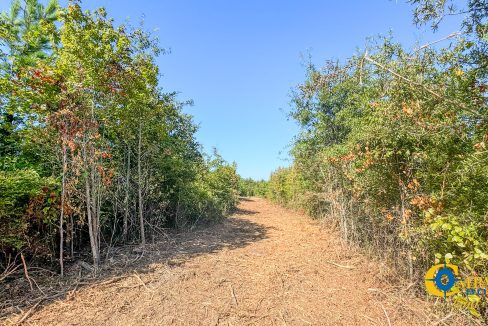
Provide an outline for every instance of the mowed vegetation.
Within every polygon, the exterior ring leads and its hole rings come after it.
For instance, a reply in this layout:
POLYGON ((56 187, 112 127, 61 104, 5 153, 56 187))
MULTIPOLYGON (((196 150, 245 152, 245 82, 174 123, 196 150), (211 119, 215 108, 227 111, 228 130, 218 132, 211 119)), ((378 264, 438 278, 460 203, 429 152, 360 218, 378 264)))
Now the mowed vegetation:
MULTIPOLYGON (((289 115, 302 127, 292 149, 293 166, 276 170, 270 178, 267 195, 271 200, 286 206, 303 209, 311 216, 325 218, 338 223, 345 239, 359 244, 384 260, 414 282, 421 280, 426 270, 436 262, 450 261, 458 265, 463 272, 484 275, 488 273, 488 121, 486 101, 487 97, 487 7, 485 1, 468 1, 465 9, 457 8, 465 17, 461 32, 452 34, 438 41, 408 51, 390 37, 369 42, 365 49, 344 62, 326 61, 322 69, 311 64, 307 67, 307 79, 293 92, 293 107, 289 115)), ((432 24, 433 29, 447 15, 455 15, 458 11, 450 7, 451 1, 414 0, 416 22, 432 24)))
POLYGON ((190 116, 182 112, 183 103, 177 101, 173 92, 162 91, 158 83, 159 72, 154 60, 162 51, 155 40, 143 30, 122 25, 117 26, 104 10, 88 11, 82 10, 80 1, 70 1, 67 7, 61 8, 55 0, 44 6, 36 0, 13 0, 9 11, 0 14, 0 257, 1 280, 9 275, 25 256, 34 263, 42 261, 58 267, 63 275, 63 261, 76 259, 77 254, 89 248, 95 270, 101 262, 101 248, 119 243, 139 243, 143 245, 167 227, 183 228, 205 218, 217 218, 227 213, 237 203, 238 179, 235 165, 226 163, 216 152, 210 156, 204 154, 194 135, 197 128, 190 116))

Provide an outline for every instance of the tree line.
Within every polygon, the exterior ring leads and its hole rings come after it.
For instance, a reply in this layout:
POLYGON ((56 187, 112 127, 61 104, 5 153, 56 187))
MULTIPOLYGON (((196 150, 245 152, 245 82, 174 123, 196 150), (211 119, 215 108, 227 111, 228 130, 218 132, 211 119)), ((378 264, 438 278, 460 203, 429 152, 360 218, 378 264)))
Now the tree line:
POLYGON ((269 179, 267 196, 279 204, 304 209, 310 216, 325 218, 338 224, 345 239, 362 245, 414 282, 421 280, 426 270, 435 262, 452 261, 466 273, 486 274, 488 270, 488 180, 487 49, 487 23, 488 8, 484 1, 469 1, 464 8, 455 8, 451 1, 413 0, 415 23, 430 23, 434 30, 446 15, 465 15, 462 31, 407 51, 390 36, 370 41, 364 49, 342 62, 328 60, 322 68, 309 63, 306 78, 293 92, 290 115, 301 128, 291 151, 293 165, 276 170, 269 179))
POLYGON ((204 218, 217 218, 224 215, 237 203, 238 179, 235 164, 226 163, 216 151, 211 155, 204 154, 195 138, 196 127, 191 117, 182 111, 184 104, 176 100, 176 93, 163 91, 158 82, 159 72, 155 59, 163 52, 156 40, 141 28, 115 24, 103 8, 91 11, 81 9, 81 1, 71 0, 66 7, 60 7, 56 0, 52 0, 45 6, 35 0, 13 0, 9 10, 0 14, 0 258, 3 267, 20 253, 59 264, 62 275, 64 259, 72 259, 86 246, 90 247, 94 268, 100 266, 102 246, 128 242, 145 244, 159 234, 164 227, 185 228, 204 218))
POLYGON ((257 181, 251 178, 240 178, 239 183, 239 192, 241 196, 248 197, 264 197, 266 196, 267 188, 267 182, 264 180, 259 180, 257 181))

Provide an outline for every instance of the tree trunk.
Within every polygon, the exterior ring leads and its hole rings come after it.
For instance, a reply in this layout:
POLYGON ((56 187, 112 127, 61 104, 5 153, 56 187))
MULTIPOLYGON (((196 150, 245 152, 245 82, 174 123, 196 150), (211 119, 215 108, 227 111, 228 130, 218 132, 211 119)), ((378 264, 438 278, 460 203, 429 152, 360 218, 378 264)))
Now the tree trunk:
POLYGON ((89 235, 91 248, 92 252, 93 262, 96 269, 98 268, 99 261, 98 248, 97 239, 93 217, 91 203, 90 180, 88 177, 85 182, 86 205, 87 211, 87 218, 89 230, 89 235))
POLYGON ((75 236, 74 227, 74 223, 73 214, 70 214, 70 257, 73 258, 74 256, 74 244, 75 236))
POLYGON ((92 254, 93 259, 93 263, 96 271, 98 268, 100 259, 99 254, 97 224, 94 218, 94 213, 93 200, 93 196, 90 184, 92 180, 93 172, 91 167, 87 160, 86 145, 85 143, 84 154, 85 164, 86 168, 90 171, 90 175, 87 176, 85 180, 85 194, 86 198, 85 200, 86 204, 87 218, 89 230, 89 235, 92 254))
POLYGON ((141 164, 142 136, 142 122, 140 122, 139 126, 138 149, 138 182, 138 191, 139 213, 140 230, 141 240, 141 244, 144 246, 146 242, 145 235, 144 225, 143 210, 142 187, 143 182, 141 172, 141 164))
POLYGON ((127 146, 127 160, 126 181, 126 189, 124 201, 124 205, 125 207, 124 211, 123 228, 123 237, 124 241, 127 241, 128 229, 129 206, 128 204, 129 202, 129 192, 130 170, 130 148, 128 144, 127 146))
POLYGON ((92 165, 91 172, 92 195, 92 199, 93 203, 92 206, 94 214, 93 215, 94 232, 96 237, 97 253, 100 258, 100 222, 101 192, 101 184, 97 179, 97 175, 96 171, 92 165))
POLYGON ((64 216, 65 194, 65 188, 66 166, 66 147, 64 138, 63 136, 62 143, 62 173, 61 206, 60 210, 59 229, 59 233, 60 237, 59 248, 60 272, 62 278, 64 275, 64 254, 63 249, 64 241, 63 226, 64 216))

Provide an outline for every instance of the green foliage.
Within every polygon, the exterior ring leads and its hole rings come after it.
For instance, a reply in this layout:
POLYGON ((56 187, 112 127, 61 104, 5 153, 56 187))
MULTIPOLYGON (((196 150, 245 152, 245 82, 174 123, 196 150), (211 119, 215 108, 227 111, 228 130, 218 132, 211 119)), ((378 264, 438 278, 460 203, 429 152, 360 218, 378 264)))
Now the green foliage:
POLYGON ((488 200, 488 124, 486 108, 486 70, 483 61, 472 50, 472 42, 461 39, 452 43, 451 47, 436 50, 428 47, 409 53, 388 38, 367 47, 366 53, 359 53, 344 63, 328 62, 322 70, 309 65, 307 80, 295 90, 293 99, 294 107, 290 115, 303 127, 292 151, 294 162, 292 167, 275 171, 269 182, 268 197, 281 204, 304 209, 312 216, 320 216, 337 221, 346 239, 358 242, 396 265, 400 272, 420 277, 427 266, 432 265, 436 254, 451 254, 453 262, 468 269, 486 273, 488 260, 487 206, 488 200))
MULTIPOLYGON (((310 63, 307 70, 307 79, 295 89, 290 116, 300 124, 301 130, 291 152, 295 160, 291 168, 279 169, 272 175, 268 185, 268 197, 277 203, 305 210, 311 216, 324 218, 337 223, 345 239, 356 243, 380 257, 412 280, 421 279, 427 268, 446 259, 458 265, 463 273, 488 274, 488 118, 486 100, 487 81, 486 58, 486 20, 488 9, 484 1, 468 1, 466 8, 455 8, 452 1, 411 0, 415 7, 414 17, 417 24, 431 23, 434 30, 446 15, 464 13, 464 34, 456 39, 448 38, 451 44, 444 48, 427 45, 409 52, 388 38, 369 44, 365 52, 357 54, 343 63, 329 60, 321 70, 310 63)), ((470 308, 473 314, 479 315, 475 308, 470 308)))
POLYGON ((485 19, 488 14, 488 7, 485 0, 469 0, 465 5, 459 1, 449 0, 409 0, 409 2, 415 5, 414 14, 414 20, 417 25, 430 23, 432 29, 436 30, 446 16, 454 16, 465 15, 463 26, 468 33, 476 33, 480 38, 486 36, 487 28, 485 19))
POLYGON ((155 40, 141 29, 115 25, 103 8, 93 11, 84 11, 77 0, 69 1, 66 8, 60 8, 55 0, 44 6, 35 0, 13 0, 10 11, 0 15, 0 257, 22 250, 53 257, 56 249, 62 258, 65 247, 86 246, 88 233, 95 266, 99 263, 101 241, 139 241, 144 244, 145 234, 154 235, 165 226, 186 227, 203 218, 218 218, 228 213, 237 202, 238 178, 235 165, 227 163, 217 154, 206 160, 194 135, 197 129, 190 116, 182 112, 183 103, 176 101, 176 93, 164 93, 158 86, 159 70, 154 60, 162 51, 155 40))
POLYGON ((55 207, 58 203, 56 201, 56 195, 50 196, 52 189, 55 185, 53 178, 43 178, 35 171, 31 169, 23 169, 12 172, 6 171, 0 171, 0 248, 4 250, 10 247, 20 249, 28 245, 30 229, 33 225, 40 224, 49 224, 57 216, 55 207), (35 211, 33 206, 35 203, 36 206, 35 211))
POLYGON ((240 196, 249 197, 265 197, 267 190, 267 183, 265 180, 261 180, 257 181, 252 179, 253 178, 241 178, 243 177, 239 178, 239 194, 240 196))
POLYGON ((218 218, 230 212, 236 206, 238 199, 238 177, 235 164, 227 164, 216 151, 213 156, 207 159, 198 176, 191 184, 184 185, 179 196, 177 215, 175 220, 178 227, 185 225, 185 223, 197 221, 203 218, 208 217, 218 218))
POLYGON ((435 249, 436 254, 436 258, 443 253, 449 254, 451 261, 465 266, 471 271, 480 270, 484 268, 488 257, 486 250, 486 238, 483 238, 483 234, 479 231, 484 227, 475 221, 468 222, 466 216, 463 220, 457 216, 437 216, 430 225, 430 230, 426 230, 427 234, 422 239, 427 242, 424 245, 435 249))

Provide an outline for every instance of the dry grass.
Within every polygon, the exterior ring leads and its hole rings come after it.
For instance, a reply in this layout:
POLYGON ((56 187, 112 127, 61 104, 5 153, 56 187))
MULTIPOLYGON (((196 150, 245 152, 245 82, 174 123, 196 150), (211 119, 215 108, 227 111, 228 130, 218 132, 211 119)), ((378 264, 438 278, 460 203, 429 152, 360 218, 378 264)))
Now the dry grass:
POLYGON ((433 325, 451 325, 460 321, 451 315, 443 320, 431 312, 432 305, 413 296, 406 286, 391 278, 393 274, 381 264, 371 261, 340 240, 337 232, 298 213, 278 207, 260 199, 248 199, 241 202, 238 210, 222 223, 209 226, 192 232, 175 235, 172 239, 150 246, 142 253, 135 249, 135 258, 127 256, 127 251, 120 250, 111 254, 105 275, 95 281, 77 284, 65 289, 59 297, 45 297, 38 303, 32 301, 30 310, 26 309, 18 313, 12 313, 2 321, 7 325, 21 322, 31 325, 170 325, 433 325), (108 270, 125 271, 116 276, 108 270))

